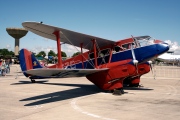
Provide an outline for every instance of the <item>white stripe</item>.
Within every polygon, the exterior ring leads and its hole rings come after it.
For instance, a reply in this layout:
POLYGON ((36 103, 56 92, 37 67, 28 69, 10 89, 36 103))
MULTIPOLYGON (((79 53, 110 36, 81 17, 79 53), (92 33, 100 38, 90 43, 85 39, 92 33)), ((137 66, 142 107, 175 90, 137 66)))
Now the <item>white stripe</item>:
POLYGON ((71 101, 71 103, 70 103, 73 108, 73 109, 77 110, 77 111, 89 116, 96 118, 102 119, 105 120, 117 120, 115 119, 107 118, 94 114, 87 112, 80 108, 76 103, 77 101, 86 97, 88 96, 84 96, 82 97, 76 98, 71 101))

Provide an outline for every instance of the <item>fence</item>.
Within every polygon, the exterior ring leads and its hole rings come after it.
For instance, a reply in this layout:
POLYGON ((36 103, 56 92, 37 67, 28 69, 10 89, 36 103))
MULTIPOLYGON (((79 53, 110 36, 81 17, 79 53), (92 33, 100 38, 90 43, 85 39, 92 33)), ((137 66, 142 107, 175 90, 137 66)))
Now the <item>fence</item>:
MULTIPOLYGON (((179 78, 180 80, 180 67, 174 66, 157 66, 157 65, 153 67, 153 75, 151 70, 149 73, 148 73, 142 76, 143 77, 150 77, 154 78, 155 75, 155 78, 163 77, 164 78, 179 78)), ((17 73, 22 71, 21 70, 21 69, 19 65, 11 65, 10 68, 10 75, 15 77, 16 78, 19 76, 23 76, 23 74, 21 73, 17 73)))
POLYGON ((169 78, 180 78, 180 67, 176 66, 154 66, 153 69, 153 75, 151 70, 149 73, 148 73, 142 76, 145 77, 154 77, 154 75, 157 79, 158 77, 169 78))

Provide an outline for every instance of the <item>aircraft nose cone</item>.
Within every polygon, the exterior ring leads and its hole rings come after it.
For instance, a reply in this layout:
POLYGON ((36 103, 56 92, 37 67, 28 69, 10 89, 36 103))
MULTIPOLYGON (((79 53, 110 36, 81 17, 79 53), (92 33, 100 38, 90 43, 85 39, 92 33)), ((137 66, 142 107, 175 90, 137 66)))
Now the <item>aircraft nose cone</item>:
POLYGON ((170 47, 167 43, 161 43, 156 45, 157 49, 157 55, 160 55, 168 51, 170 47))

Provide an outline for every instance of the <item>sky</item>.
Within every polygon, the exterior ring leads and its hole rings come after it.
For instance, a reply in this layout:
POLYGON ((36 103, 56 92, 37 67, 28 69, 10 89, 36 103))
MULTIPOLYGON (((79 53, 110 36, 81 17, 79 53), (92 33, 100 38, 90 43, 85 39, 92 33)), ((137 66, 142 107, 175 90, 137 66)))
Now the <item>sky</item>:
MULTIPOLYGON (((82 33, 116 41, 131 37, 131 35, 136 36, 149 35, 156 39, 167 41, 173 46, 177 49, 177 54, 180 54, 180 37, 179 39, 180 33, 180 0, 0 0, 0 49, 5 48, 14 51, 14 39, 6 33, 6 28, 11 27, 23 28, 22 23, 26 21, 32 21, 39 22, 43 21, 44 24, 48 24, 54 26, 63 28, 82 33)), ((20 49, 25 48, 32 51, 37 53, 43 49, 46 53, 50 50, 56 51, 56 42, 39 36, 29 31, 26 36, 20 39, 20 49)), ((65 44, 62 45, 62 49, 69 57, 75 52, 77 52, 73 46, 69 46, 65 44)))

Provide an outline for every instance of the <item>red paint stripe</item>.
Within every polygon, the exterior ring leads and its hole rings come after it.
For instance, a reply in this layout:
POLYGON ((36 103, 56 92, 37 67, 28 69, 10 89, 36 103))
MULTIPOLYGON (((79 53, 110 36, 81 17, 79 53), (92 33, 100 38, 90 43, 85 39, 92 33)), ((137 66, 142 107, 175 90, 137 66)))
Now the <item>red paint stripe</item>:
POLYGON ((31 53, 27 50, 24 50, 25 61, 26 65, 26 69, 28 70, 33 68, 32 65, 31 53))
POLYGON ((29 57, 29 61, 30 69, 33 69, 32 60, 31 54, 33 53, 29 52, 30 53, 29 57))

